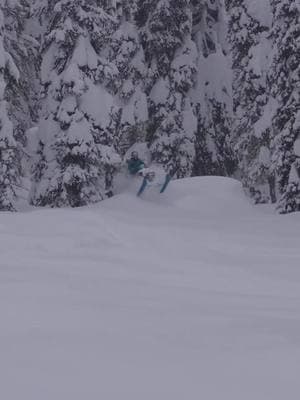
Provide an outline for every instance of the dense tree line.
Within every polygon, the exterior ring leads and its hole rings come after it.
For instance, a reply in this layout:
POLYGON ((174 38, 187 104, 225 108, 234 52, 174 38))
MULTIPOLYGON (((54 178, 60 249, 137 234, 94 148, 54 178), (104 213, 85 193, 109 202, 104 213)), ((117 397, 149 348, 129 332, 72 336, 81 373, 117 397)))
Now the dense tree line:
POLYGON ((242 181, 247 192, 257 203, 268 202, 276 203, 280 213, 300 211, 300 193, 299 189, 300 179, 300 150, 299 146, 300 136, 300 101, 299 97, 300 79, 300 6, 298 0, 263 0, 259 2, 250 2, 246 0, 228 0, 226 4, 229 17, 229 38, 233 63, 233 96, 235 120, 233 126, 231 140, 239 161, 239 169, 242 181))
POLYGON ((208 174, 233 176, 241 179, 248 194, 257 202, 276 202, 281 213, 300 210, 299 164, 299 128, 300 124, 299 97, 299 6, 296 0, 264 0, 257 2, 241 0, 5 0, 1 3, 0 30, 0 210, 17 210, 23 201, 37 206, 76 207, 99 201, 114 193, 114 178, 122 166, 124 154, 136 143, 145 143, 152 161, 176 170, 176 178, 208 174))

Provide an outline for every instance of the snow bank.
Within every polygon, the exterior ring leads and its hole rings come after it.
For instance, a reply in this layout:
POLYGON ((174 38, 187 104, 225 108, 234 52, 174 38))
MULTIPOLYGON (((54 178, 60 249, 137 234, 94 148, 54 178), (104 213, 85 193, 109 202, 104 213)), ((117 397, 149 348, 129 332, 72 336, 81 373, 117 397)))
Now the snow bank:
POLYGON ((254 18, 259 21, 261 25, 269 27, 271 27, 272 23, 272 12, 271 7, 270 0, 246 0, 246 4, 248 13, 254 18))
POLYGON ((300 293, 299 215, 280 217, 267 206, 253 207, 246 201, 239 183, 229 178, 196 178, 172 182, 164 197, 148 192, 142 200, 128 192, 91 207, 79 209, 40 210, 16 214, 0 213, 0 313, 1 317, 0 346, 1 398, 9 400, 97 399, 150 400, 156 399, 175 400, 202 398, 206 400, 269 400, 296 399, 300 389, 298 368, 300 361, 299 339, 300 323, 299 319, 300 293))

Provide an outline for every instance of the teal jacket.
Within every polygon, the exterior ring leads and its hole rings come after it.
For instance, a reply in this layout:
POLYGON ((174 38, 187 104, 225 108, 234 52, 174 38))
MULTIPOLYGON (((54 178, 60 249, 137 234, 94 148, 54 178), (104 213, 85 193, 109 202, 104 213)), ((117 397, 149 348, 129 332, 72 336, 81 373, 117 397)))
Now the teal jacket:
POLYGON ((127 161, 128 169, 130 174, 134 175, 139 172, 139 171, 145 167, 145 165, 143 161, 139 159, 130 159, 127 161))

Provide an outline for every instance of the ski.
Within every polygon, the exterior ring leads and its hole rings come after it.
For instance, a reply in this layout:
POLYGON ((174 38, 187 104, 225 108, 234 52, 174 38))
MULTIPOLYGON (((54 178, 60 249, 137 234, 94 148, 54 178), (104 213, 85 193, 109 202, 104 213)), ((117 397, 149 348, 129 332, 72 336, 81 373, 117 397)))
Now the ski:
POLYGON ((155 172, 150 170, 149 172, 149 169, 144 171, 143 180, 141 185, 137 193, 138 198, 139 197, 143 194, 147 187, 154 186, 159 187, 158 189, 160 194, 163 194, 171 181, 177 170, 177 168, 172 171, 169 171, 165 176, 163 183, 161 183, 155 182, 155 172))
POLYGON ((175 175, 179 167, 178 166, 174 166, 176 167, 170 170, 169 168, 169 173, 168 171, 165 177, 165 181, 160 190, 161 195, 164 192, 171 181, 175 175))
POLYGON ((147 177, 144 177, 141 185, 137 193, 138 198, 145 190, 147 186, 147 177))
POLYGON ((169 174, 166 174, 165 181, 161 187, 160 192, 161 194, 164 193, 164 192, 166 189, 172 178, 173 177, 169 174))
POLYGON ((148 180, 145 176, 140 187, 137 193, 137 196, 140 197, 144 192, 148 186, 159 186, 159 193, 164 193, 172 178, 172 176, 168 174, 165 177, 165 182, 164 180, 163 184, 148 185, 148 180))

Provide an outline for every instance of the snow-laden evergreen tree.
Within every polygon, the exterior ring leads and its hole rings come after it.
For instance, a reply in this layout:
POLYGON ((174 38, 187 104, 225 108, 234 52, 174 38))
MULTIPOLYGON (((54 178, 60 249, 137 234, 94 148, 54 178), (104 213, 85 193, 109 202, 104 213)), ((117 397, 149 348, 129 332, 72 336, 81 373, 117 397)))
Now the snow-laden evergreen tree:
POLYGON ((9 105, 8 112, 12 119, 14 126, 14 134, 20 143, 21 151, 25 141, 25 131, 32 126, 33 122, 37 120, 37 109, 36 104, 38 87, 37 89, 37 43, 33 37, 27 31, 27 26, 30 25, 29 19, 30 17, 30 9, 31 3, 27 0, 4 0, 3 8, 5 27, 5 36, 4 40, 5 46, 9 51, 20 73, 20 78, 18 81, 14 80, 10 80, 7 85, 6 92, 6 96, 9 105))
POLYGON ((11 56, 5 48, 4 45, 4 20, 2 11, 0 7, 0 211, 12 211, 16 210, 16 204, 18 200, 17 192, 21 181, 21 172, 20 155, 14 135, 14 128, 13 123, 8 114, 8 103, 6 100, 6 93, 7 83, 12 80, 16 82, 19 78, 19 73, 15 65, 11 56))
POLYGON ((239 164, 243 182, 245 187, 256 202, 279 202, 278 208, 281 213, 298 211, 300 206, 299 189, 299 150, 298 146, 299 132, 299 115, 300 47, 299 2, 292 0, 262 0, 258 3, 245 0, 226 1, 230 17, 229 26, 229 34, 232 50, 234 77, 234 99, 235 121, 233 141, 239 160, 239 164))
POLYGON ((118 28, 111 38, 111 60, 117 67, 119 72, 120 86, 117 94, 121 111, 118 130, 115 135, 118 150, 122 154, 137 141, 146 141, 146 130, 148 119, 148 108, 147 97, 145 92, 146 88, 147 68, 145 62, 145 55, 140 40, 138 29, 135 23, 135 16, 137 12, 137 4, 136 0, 120 0, 116 5, 116 16, 118 20, 118 28))
POLYGON ((141 30, 142 40, 149 69, 148 91, 150 107, 148 135, 148 139, 153 160, 167 167, 175 168, 177 177, 182 177, 191 175, 195 155, 194 144, 194 139, 197 123, 188 94, 194 83, 194 78, 196 71, 196 64, 197 52, 195 44, 191 39, 192 29, 192 18, 190 0, 140 0, 138 4, 137 23, 141 30))
POLYGON ((258 202, 268 202, 272 196, 272 181, 270 171, 270 127, 266 121, 271 104, 269 103, 267 74, 271 47, 269 36, 271 21, 271 12, 269 0, 252 1, 244 0, 227 0, 226 4, 229 16, 229 40, 231 47, 233 74, 234 121, 232 140, 234 150, 238 157, 241 178, 247 192, 258 202))
POLYGON ((109 13, 111 6, 106 0, 49 0, 48 6, 42 10, 51 14, 41 19, 49 22, 44 39, 42 50, 41 77, 44 97, 39 128, 39 156, 36 162, 34 174, 36 182, 32 195, 32 202, 37 205, 62 206, 80 206, 101 200, 112 191, 113 175, 119 159, 114 147, 114 138, 119 110, 114 104, 113 96, 119 85, 118 69, 109 60, 108 42, 117 27, 117 20, 109 13))
POLYGON ((198 52, 197 69, 197 83, 192 92, 192 98, 198 121, 195 145, 196 153, 194 168, 194 175, 231 175, 235 168, 235 160, 230 143, 232 120, 232 79, 226 39, 226 22, 224 6, 222 1, 208 0, 199 1, 193 0, 192 4, 193 16, 193 39, 196 43, 198 52))
POLYGON ((296 211, 300 211, 300 91, 300 5, 298 0, 271 0, 273 15, 273 24, 271 37, 273 41, 274 54, 268 77, 269 79, 271 97, 274 105, 271 130, 272 170, 274 174, 278 200, 279 200, 279 212, 284 213, 296 211))

